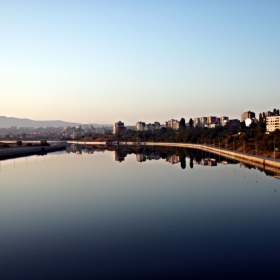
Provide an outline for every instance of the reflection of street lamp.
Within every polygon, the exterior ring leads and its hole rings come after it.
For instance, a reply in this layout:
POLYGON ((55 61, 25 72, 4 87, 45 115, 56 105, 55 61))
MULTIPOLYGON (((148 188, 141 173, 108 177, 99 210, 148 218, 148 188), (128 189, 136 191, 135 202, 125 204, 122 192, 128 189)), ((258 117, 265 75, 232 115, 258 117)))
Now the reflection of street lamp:
POLYGON ((256 153, 257 156, 257 140, 255 140, 256 153))
POLYGON ((275 160, 275 139, 274 141, 274 162, 275 160))

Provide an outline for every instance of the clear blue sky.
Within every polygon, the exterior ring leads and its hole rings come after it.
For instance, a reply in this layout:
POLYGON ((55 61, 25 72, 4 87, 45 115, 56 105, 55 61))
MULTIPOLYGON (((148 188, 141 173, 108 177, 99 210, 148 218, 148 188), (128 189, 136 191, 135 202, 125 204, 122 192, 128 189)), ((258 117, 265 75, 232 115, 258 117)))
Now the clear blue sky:
POLYGON ((239 118, 242 112, 252 110, 257 113, 280 107, 280 0, 248 1, 198 1, 105 1, 9 1, 1 0, 0 5, 0 91, 1 95, 0 108, 0 115, 29 118, 38 120, 59 119, 67 121, 105 123, 122 120, 127 124, 133 124, 137 121, 163 121, 173 118, 177 119, 212 115, 239 118))

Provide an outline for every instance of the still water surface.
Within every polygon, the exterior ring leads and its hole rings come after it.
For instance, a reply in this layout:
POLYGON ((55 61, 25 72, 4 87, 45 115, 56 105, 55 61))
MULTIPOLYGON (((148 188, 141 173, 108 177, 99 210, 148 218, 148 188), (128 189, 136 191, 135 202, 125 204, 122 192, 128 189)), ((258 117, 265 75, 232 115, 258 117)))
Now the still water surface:
POLYGON ((1 161, 0 186, 0 279, 211 279, 280 279, 280 181, 256 169, 248 169, 238 163, 225 165, 219 164, 213 167, 194 164, 190 169, 190 159, 186 157, 186 168, 181 168, 182 164, 175 159, 154 157, 141 163, 142 156, 129 153, 121 163, 115 160, 121 160, 114 151, 95 151, 91 154, 59 153, 1 161))

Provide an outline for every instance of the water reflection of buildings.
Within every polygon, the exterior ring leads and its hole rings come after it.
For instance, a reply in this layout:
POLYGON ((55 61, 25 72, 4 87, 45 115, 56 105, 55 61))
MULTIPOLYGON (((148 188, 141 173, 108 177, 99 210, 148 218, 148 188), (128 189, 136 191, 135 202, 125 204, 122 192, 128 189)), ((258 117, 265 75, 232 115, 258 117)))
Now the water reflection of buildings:
POLYGON ((142 162, 146 161, 146 156, 143 154, 136 154, 136 161, 138 162, 142 162))
POLYGON ((179 156, 175 155, 170 155, 172 156, 167 156, 166 161, 172 164, 175 164, 179 162, 180 160, 179 156))
POLYGON ((205 159, 201 159, 200 164, 200 165, 207 166, 217 166, 217 164, 216 159, 208 158, 203 158, 205 159))
POLYGON ((168 151, 154 150, 146 150, 144 149, 136 152, 132 150, 128 149, 121 149, 118 147, 92 146, 84 146, 73 144, 67 145, 65 153, 74 153, 78 155, 85 154, 92 154, 96 152, 103 152, 103 153, 107 150, 114 151, 114 157, 115 161, 122 162, 124 161, 127 154, 135 154, 137 162, 145 162, 149 160, 159 160, 162 158, 165 162, 169 162, 171 164, 181 163, 181 168, 184 169, 186 168, 186 157, 190 157, 190 168, 193 168, 193 164, 204 166, 217 166, 218 163, 223 164, 229 165, 234 164, 238 164, 245 169, 256 169, 266 174, 266 176, 273 177, 276 179, 280 179, 280 174, 276 171, 277 172, 270 171, 264 168, 258 167, 247 163, 241 162, 220 156, 212 154, 208 156, 202 153, 194 155, 186 154, 181 153, 180 155, 168 151))
POLYGON ((67 153, 71 153, 82 154, 82 146, 78 145, 67 145, 66 150, 67 153))
MULTIPOLYGON (((141 153, 137 154, 136 155, 136 161, 139 162, 145 162, 147 160, 160 160, 161 158, 162 157, 158 154, 152 153, 148 154, 141 153)), ((166 157, 166 161, 172 164, 180 162, 179 161, 179 156, 175 155, 170 155, 166 157)))
POLYGON ((127 154, 128 153, 121 151, 117 150, 113 151, 115 152, 114 159, 115 157, 115 161, 121 162, 124 161, 127 154))
POLYGON ((95 152, 105 152, 102 150, 93 148, 89 148, 81 146, 82 145, 70 144, 72 145, 67 145, 66 147, 66 151, 64 152, 69 153, 74 153, 78 155, 81 155, 82 153, 87 154, 93 154, 95 152))

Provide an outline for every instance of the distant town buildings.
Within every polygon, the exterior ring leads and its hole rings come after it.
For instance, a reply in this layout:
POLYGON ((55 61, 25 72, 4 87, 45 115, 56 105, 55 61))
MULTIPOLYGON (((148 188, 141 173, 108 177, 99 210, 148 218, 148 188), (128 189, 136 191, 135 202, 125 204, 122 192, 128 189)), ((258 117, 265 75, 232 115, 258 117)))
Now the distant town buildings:
MULTIPOLYGON (((229 117, 225 116, 219 117, 214 116, 211 116, 207 117, 198 117, 193 119, 193 126, 196 127, 201 128, 205 127, 209 128, 213 128, 221 126, 232 125, 240 125, 240 121, 236 119, 234 119, 230 120, 229 117)), ((155 130, 159 129, 163 127, 168 128, 170 128, 174 130, 179 130, 179 126, 180 122, 178 120, 174 119, 170 119, 170 120, 162 122, 162 125, 158 122, 151 123, 147 124, 144 122, 140 121, 136 123, 136 130, 139 131, 151 130, 155 130)), ((188 127, 189 126, 189 122, 187 120, 184 126, 188 127)))
MULTIPOLYGON (((113 123, 113 127, 93 127, 93 125, 87 124, 81 124, 70 127, 72 126, 50 127, 52 126, 35 128, 31 127, 19 127, 13 126, 6 128, 0 128, 0 139, 6 139, 13 140, 11 139, 34 140, 42 139, 55 140, 80 139, 84 137, 89 137, 95 135, 109 133, 113 132, 114 134, 127 132, 127 130, 146 131, 150 131, 154 133, 164 127, 170 130, 171 129, 178 131, 180 122, 174 118, 161 123, 157 121, 150 123, 146 123, 142 121, 137 122, 135 126, 125 126, 124 122, 120 121, 113 123)), ((241 114, 241 121, 237 119, 231 119, 227 116, 205 116, 193 118, 193 128, 214 128, 222 126, 239 126, 240 122, 247 127, 255 127, 259 122, 263 131, 265 123, 267 133, 280 129, 279 124, 279 109, 272 109, 274 110, 260 113, 257 121, 255 112, 247 111, 241 114)), ((189 127, 189 122, 186 118, 184 126, 189 127)))
POLYGON ((229 117, 225 116, 219 117, 214 116, 211 116, 207 117, 200 117, 194 118, 194 127, 203 128, 203 127, 214 128, 221 126, 232 125, 239 125, 240 123, 240 121, 236 119, 230 120, 229 117))
POLYGON ((94 127, 91 125, 78 125, 76 128, 76 126, 46 127, 32 128, 34 127, 20 127, 18 128, 14 126, 9 128, 0 128, 0 138, 12 140, 12 139, 33 140, 39 140, 43 139, 54 140, 61 140, 74 139, 78 140, 84 137, 112 132, 112 127, 94 127))

